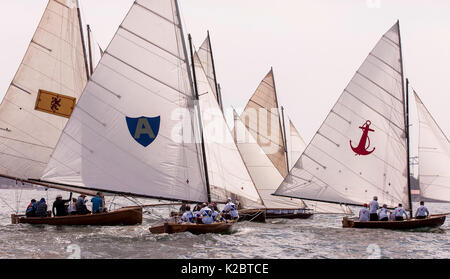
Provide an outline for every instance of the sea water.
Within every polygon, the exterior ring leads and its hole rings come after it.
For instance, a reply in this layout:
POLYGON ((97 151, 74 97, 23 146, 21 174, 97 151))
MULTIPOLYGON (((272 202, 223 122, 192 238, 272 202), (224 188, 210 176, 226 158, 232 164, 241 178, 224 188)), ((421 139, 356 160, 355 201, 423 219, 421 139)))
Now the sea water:
MULTIPOLYGON (((51 226, 45 225, 11 224, 10 214, 18 210, 22 215, 32 198, 38 200, 43 197, 47 200, 49 210, 57 194, 62 194, 65 200, 69 197, 68 192, 27 190, 0 189, 0 258, 85 258, 89 259, 102 258, 160 258, 164 259, 221 258, 229 259, 238 258, 292 259, 317 258, 450 258, 450 230, 449 219, 439 228, 423 231, 398 231, 378 229, 356 229, 342 228, 341 222, 344 215, 316 214, 311 219, 301 220, 271 219, 264 223, 241 222, 235 225, 233 233, 224 235, 211 234, 195 235, 189 233, 153 235, 149 231, 149 227, 168 216, 170 211, 176 211, 179 206, 167 206, 144 209, 143 224, 132 226, 51 226)), ((112 209, 135 204, 128 199, 110 196, 106 198, 107 204, 112 209)), ((442 203, 426 203, 432 214, 450 212, 450 204, 442 203)), ((140 199, 137 201, 144 204, 158 203, 160 201, 140 199)), ((358 208, 353 209, 358 213, 358 208)))

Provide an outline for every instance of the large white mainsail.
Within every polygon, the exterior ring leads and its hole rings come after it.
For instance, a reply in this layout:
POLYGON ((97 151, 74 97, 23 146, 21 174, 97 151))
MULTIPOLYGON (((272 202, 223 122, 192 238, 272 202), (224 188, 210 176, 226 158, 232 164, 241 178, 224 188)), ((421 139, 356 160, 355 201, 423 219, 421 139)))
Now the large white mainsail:
POLYGON ((263 201, 265 207, 274 209, 283 208, 289 208, 289 209, 305 207, 301 201, 290 198, 273 196, 272 194, 284 179, 260 146, 245 126, 243 122, 234 110, 234 138, 243 159, 248 170, 263 201))
POLYGON ((359 69, 302 155, 275 194, 305 199, 358 205, 371 200, 373 196, 378 196, 379 201, 393 207, 402 202, 407 209, 409 205, 408 182, 407 142, 405 130, 405 121, 403 87, 403 73, 401 57, 399 26, 398 21, 379 41, 359 69))
POLYGON ((207 195, 199 149, 193 130, 194 112, 193 93, 190 78, 186 52, 176 0, 157 1, 153 0, 139 0, 134 3, 105 52, 66 126, 48 165, 43 179, 48 181, 107 191, 167 199, 207 202, 207 195))
MULTIPOLYGON (((293 162, 291 167, 289 164, 290 170, 294 166, 295 162, 297 162, 306 147, 306 144, 298 131, 290 119, 289 121, 289 137, 290 141, 287 141, 288 152, 290 156, 289 157, 289 162, 293 162)), ((351 209, 347 206, 343 204, 338 204, 328 203, 316 201, 308 201, 306 202, 302 201, 305 207, 312 209, 314 213, 339 214, 350 214, 352 213, 351 209)))
POLYGON ((73 98, 72 102, 78 100, 87 81, 87 70, 79 19, 77 8, 72 0, 50 0, 18 70, 0 106, 0 174, 7 175, 23 179, 33 178, 37 179, 41 177, 60 136, 68 118, 54 114, 61 100, 57 95, 73 98), (50 113, 35 110, 40 89, 55 93, 55 106, 50 113))
POLYGON ((287 166, 281 127, 280 116, 278 109, 278 103, 275 86, 273 71, 272 68, 262 81, 249 101, 240 117, 253 136, 283 177, 285 177, 287 173, 287 166))
POLYGON ((197 53, 194 56, 194 63, 197 81, 197 86, 199 95, 201 116, 206 154, 209 180, 211 193, 211 200, 224 202, 227 196, 232 196, 238 199, 244 207, 262 207, 262 202, 238 150, 213 91, 205 69, 197 53))
POLYGON ((420 193, 422 197, 443 201, 450 202, 450 146, 449 141, 423 103, 416 92, 414 91, 419 120, 419 177, 420 193))

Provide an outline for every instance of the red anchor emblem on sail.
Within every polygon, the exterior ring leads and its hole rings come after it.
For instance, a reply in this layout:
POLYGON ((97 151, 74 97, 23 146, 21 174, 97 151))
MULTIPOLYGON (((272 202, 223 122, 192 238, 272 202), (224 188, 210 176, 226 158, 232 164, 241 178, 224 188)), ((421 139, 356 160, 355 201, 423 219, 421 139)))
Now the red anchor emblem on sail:
POLYGON ((371 121, 367 120, 363 126, 358 127, 363 130, 363 133, 358 146, 356 148, 352 146, 352 142, 350 139, 350 145, 352 149, 356 154, 357 155, 368 155, 372 153, 375 149, 375 147, 370 151, 368 151, 368 150, 370 146, 370 140, 368 136, 369 131, 374 132, 374 130, 370 129, 371 121))

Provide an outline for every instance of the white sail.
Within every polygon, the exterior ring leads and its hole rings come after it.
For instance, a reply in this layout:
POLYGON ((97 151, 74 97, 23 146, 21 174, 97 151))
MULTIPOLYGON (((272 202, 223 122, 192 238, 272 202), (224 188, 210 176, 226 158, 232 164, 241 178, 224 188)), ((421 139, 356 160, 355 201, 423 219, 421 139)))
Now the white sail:
POLYGON ((86 67, 79 19, 77 9, 70 0, 50 0, 18 70, 0 106, 0 174, 12 176, 24 179, 32 178, 37 179, 41 177, 60 136, 68 118, 40 111, 35 109, 40 90, 49 91, 78 99, 87 81, 86 67))
POLYGON ((382 37, 361 66, 344 91, 320 128, 285 180, 276 191, 277 195, 313 200, 358 205, 371 200, 373 196, 378 196, 378 201, 394 208, 400 202, 407 208, 409 207, 407 180, 407 147, 405 131, 404 105, 399 27, 398 22, 382 37))
POLYGON ((200 60, 207 77, 210 84, 211 89, 213 92, 214 96, 218 99, 218 95, 216 86, 215 73, 214 67, 213 60, 211 45, 209 33, 207 37, 204 41, 200 47, 197 52, 198 57, 200 60))
POLYGON ((200 102, 201 117, 205 144, 208 171, 211 194, 211 200, 225 202, 227 197, 237 198, 244 207, 255 207, 262 206, 262 202, 237 148, 222 112, 219 106, 207 77, 206 72, 197 54, 194 54, 194 63, 200 102))
POLYGON ((273 196, 272 194, 284 179, 260 146, 248 130, 236 112, 234 112, 234 137, 237 145, 247 168, 263 201, 265 207, 273 209, 290 208, 301 208, 305 207, 302 201, 290 198, 273 196))
MULTIPOLYGON (((289 125, 290 139, 287 143, 290 156, 289 161, 294 163, 297 162, 306 147, 306 144, 291 120, 289 120, 289 125)), ((352 213, 351 209, 347 206, 342 204, 337 204, 329 203, 314 201, 308 201, 306 202, 302 201, 305 207, 312 209, 314 213, 339 214, 350 214, 352 213)), ((291 169, 294 166, 290 166, 291 169)))
POLYGON ((450 202, 450 145, 448 139, 440 128, 419 97, 416 92, 414 92, 417 108, 419 120, 419 177, 420 193, 422 197, 438 200, 450 202))
POLYGON ((283 177, 285 177, 287 173, 286 159, 282 134, 280 119, 280 115, 278 109, 278 102, 275 87, 275 83, 272 69, 261 82, 253 96, 250 99, 241 116, 242 121, 243 120, 245 125, 253 136, 283 177))
POLYGON ((288 145, 289 153, 290 156, 289 161, 292 162, 292 166, 289 167, 292 168, 294 163, 297 162, 306 147, 306 144, 293 124, 291 120, 289 120, 290 134, 290 144, 288 145))
POLYGON ((194 116, 193 93, 188 70, 186 53, 176 1, 139 0, 134 3, 105 52, 66 126, 43 176, 44 180, 100 190, 167 199, 207 202, 206 188, 200 153, 193 127, 194 116))

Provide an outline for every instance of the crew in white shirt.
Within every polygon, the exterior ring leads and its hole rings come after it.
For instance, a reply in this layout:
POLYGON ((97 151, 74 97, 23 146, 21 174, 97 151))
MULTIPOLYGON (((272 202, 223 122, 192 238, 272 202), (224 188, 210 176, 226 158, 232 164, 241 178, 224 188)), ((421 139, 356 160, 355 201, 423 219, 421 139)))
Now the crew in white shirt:
POLYGON ((385 204, 384 203, 382 209, 381 207, 378 213, 378 217, 379 221, 387 221, 389 220, 388 216, 389 215, 387 214, 391 212, 387 209, 387 205, 385 204))
POLYGON ((423 219, 427 218, 430 214, 428 210, 424 205, 424 201, 420 201, 420 205, 416 212, 416 219, 423 219))
POLYGON ((194 216, 192 212, 190 210, 190 206, 188 205, 186 205, 184 209, 185 209, 185 211, 180 220, 182 224, 183 223, 193 223, 194 221, 194 216))
POLYGON ((398 221, 402 221, 404 220, 403 215, 407 216, 406 217, 406 219, 408 219, 408 215, 407 213, 402 206, 402 204, 399 204, 397 208, 395 208, 394 212, 395 216, 395 220, 398 221))
POLYGON ((369 221, 369 214, 368 205, 365 203, 364 202, 363 208, 360 210, 359 215, 359 221, 369 221))
POLYGON ((204 205, 200 211, 199 214, 201 216, 201 220, 203 224, 210 224, 214 223, 213 212, 205 203, 204 205))
POLYGON ((237 220, 239 217, 238 211, 236 206, 233 202, 232 204, 231 198, 227 198, 227 203, 222 211, 222 214, 223 218, 237 220))
POLYGON ((369 203, 370 221, 378 221, 378 217, 377 210, 379 209, 379 205, 377 201, 378 200, 377 196, 374 196, 372 201, 369 203))

